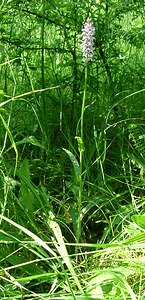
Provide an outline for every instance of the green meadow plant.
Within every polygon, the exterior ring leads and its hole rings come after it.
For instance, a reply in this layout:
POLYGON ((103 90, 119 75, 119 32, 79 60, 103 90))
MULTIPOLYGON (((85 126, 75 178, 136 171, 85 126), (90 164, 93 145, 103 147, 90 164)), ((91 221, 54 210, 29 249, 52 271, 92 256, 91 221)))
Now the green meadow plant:
POLYGON ((84 73, 84 85, 82 102, 81 109, 81 113, 79 121, 77 125, 76 132, 76 137, 75 137, 77 141, 79 154, 79 163, 76 158, 69 150, 65 149, 63 149, 68 155, 73 165, 75 176, 75 180, 78 187, 78 190, 76 194, 77 206, 77 216, 75 233, 76 235, 76 243, 78 244, 82 238, 82 230, 81 226, 82 216, 81 210, 82 212, 82 202, 84 183, 85 172, 87 172, 83 169, 84 165, 85 152, 84 133, 84 117, 86 106, 85 108, 86 103, 87 93, 88 68, 89 62, 93 60, 94 44, 94 37, 95 29, 93 25, 92 21, 90 17, 88 17, 82 29, 82 53, 83 57, 84 73))
POLYGON ((94 42, 94 37, 95 29, 92 22, 91 18, 88 17, 86 21, 82 30, 82 49, 84 68, 85 79, 84 82, 84 87, 82 103, 81 110, 81 114, 79 122, 78 122, 76 131, 77 135, 75 138, 77 139, 79 155, 79 164, 73 154, 69 151, 65 149, 64 149, 69 156, 73 164, 74 169, 76 176, 78 184, 77 206, 77 216, 76 235, 76 243, 80 242, 82 230, 81 229, 81 222, 82 218, 81 214, 82 206, 82 198, 84 182, 84 176, 85 172, 83 169, 84 158, 85 154, 84 137, 84 120, 85 106, 87 94, 87 88, 88 70, 88 66, 89 62, 93 60, 94 42))
POLYGON ((79 177, 79 193, 77 201, 78 216, 77 221, 76 242, 79 243, 81 235, 81 216, 82 202, 83 182, 84 182, 83 177, 83 158, 85 150, 84 143, 84 119, 85 107, 87 88, 87 79, 88 63, 93 59, 94 43, 93 38, 94 40, 95 27, 94 29, 93 24, 91 18, 87 18, 87 19, 82 30, 82 45, 83 61, 85 68, 85 75, 84 88, 82 104, 81 110, 80 125, 80 136, 76 136, 76 137, 78 144, 78 148, 80 156, 79 157, 80 172, 79 177))

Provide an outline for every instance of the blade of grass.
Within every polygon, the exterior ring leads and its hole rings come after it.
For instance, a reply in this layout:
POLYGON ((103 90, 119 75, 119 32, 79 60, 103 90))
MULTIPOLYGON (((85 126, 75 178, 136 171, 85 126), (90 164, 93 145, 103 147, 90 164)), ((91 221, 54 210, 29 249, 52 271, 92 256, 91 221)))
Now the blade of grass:
MULTIPOLYGON (((4 126, 9 137, 11 142, 12 146, 14 149, 16 156, 16 160, 14 173, 15 175, 17 167, 18 159, 18 153, 16 145, 11 132, 9 128, 2 115, 0 113, 0 117, 4 126)), ((3 152, 5 147, 5 143, 1 151, 0 155, 2 155, 3 152)))
POLYGON ((83 293, 83 290, 80 283, 78 279, 75 271, 68 254, 67 249, 65 245, 64 241, 60 227, 56 221, 54 220, 55 218, 54 214, 51 212, 50 211, 49 216, 48 224, 52 231, 54 236, 55 236, 56 242, 55 241, 55 246, 58 252, 62 258, 64 262, 68 268, 78 288, 81 293, 83 293))
POLYGON ((34 241, 46 250, 56 258, 57 258, 57 256, 55 252, 41 239, 36 235, 24 227, 20 225, 6 217, 0 214, 0 218, 1 218, 13 226, 17 228, 33 239, 34 241))

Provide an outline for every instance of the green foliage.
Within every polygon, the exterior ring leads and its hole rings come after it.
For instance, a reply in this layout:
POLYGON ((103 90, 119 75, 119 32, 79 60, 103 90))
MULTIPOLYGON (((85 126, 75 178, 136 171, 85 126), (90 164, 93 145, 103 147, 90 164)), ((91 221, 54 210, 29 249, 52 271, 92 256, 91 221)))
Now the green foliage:
POLYGON ((73 182, 76 183, 74 182, 78 183, 79 182, 80 170, 79 164, 77 160, 73 154, 68 150, 63 148, 64 151, 66 152, 70 159, 72 163, 74 171, 74 175, 73 182))
POLYGON ((0 17, 1 21, 0 34, 0 194, 0 220, 0 259, 1 263, 0 274, 0 299, 14 299, 86 300, 99 299, 108 300, 123 299, 143 300, 145 296, 144 291, 145 267, 144 263, 145 219, 145 197, 144 193, 145 175, 145 162, 144 81, 145 68, 144 63, 144 30, 144 1, 110 1, 80 0, 64 1, 52 0, 32 1, 7 0, 0 3, 0 17), (92 19, 95 28, 94 47, 94 60, 85 68, 82 62, 81 34, 82 26, 89 15, 92 19))
POLYGON ((145 229, 145 216, 143 215, 133 215, 132 218, 133 221, 141 228, 145 229))

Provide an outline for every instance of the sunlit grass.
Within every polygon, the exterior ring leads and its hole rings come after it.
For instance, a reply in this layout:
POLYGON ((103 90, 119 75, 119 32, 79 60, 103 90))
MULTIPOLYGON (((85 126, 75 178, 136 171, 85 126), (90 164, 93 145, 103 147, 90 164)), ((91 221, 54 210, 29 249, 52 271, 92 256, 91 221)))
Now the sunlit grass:
POLYGON ((78 258, 76 264, 76 253, 67 254, 67 247, 74 249, 75 243, 64 243, 59 226, 56 221, 50 219, 48 225, 51 229, 53 234, 50 239, 52 241, 47 241, 47 237, 43 240, 37 235, 15 222, 1 215, 1 218, 3 230, 0 231, 1 242, 2 248, 6 250, 1 252, 1 297, 3 299, 20 299, 24 298, 28 299, 32 298, 37 299, 79 299, 83 300, 92 299, 129 299, 144 299, 145 252, 144 248, 145 242, 145 233, 143 229, 131 223, 123 227, 122 237, 107 244, 91 243, 78 244, 79 249, 78 258), (11 234, 12 226, 16 227, 15 235, 11 234), (26 238, 22 237, 24 232, 26 234, 26 238), (43 292, 46 286, 47 294, 43 292), (53 236, 57 237, 55 242, 53 236), (28 235, 32 240, 27 239, 28 235), (10 226, 6 226, 6 221, 10 226))
POLYGON ((137 1, 132 5, 124 2, 94 1, 71 1, 22 1, 2 1, 0 14, 2 18, 1 31, 1 46, 0 125, 0 293, 0 299, 42 300, 145 300, 145 205, 144 186, 145 181, 144 114, 144 14, 143 5, 137 1), (95 28, 94 48, 94 59, 85 71, 82 61, 80 42, 82 23, 90 14, 95 28))

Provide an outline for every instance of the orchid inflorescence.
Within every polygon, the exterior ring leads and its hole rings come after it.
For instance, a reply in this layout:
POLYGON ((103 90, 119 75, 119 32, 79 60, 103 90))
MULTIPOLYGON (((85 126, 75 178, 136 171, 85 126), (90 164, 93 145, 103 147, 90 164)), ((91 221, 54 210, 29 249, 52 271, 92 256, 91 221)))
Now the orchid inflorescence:
POLYGON ((93 26, 93 24, 91 18, 88 17, 86 21, 82 30, 82 44, 83 58, 83 62, 85 63, 89 61, 89 60, 93 60, 94 44, 94 40, 93 42, 94 37, 95 29, 93 26))

